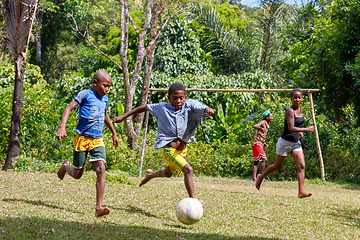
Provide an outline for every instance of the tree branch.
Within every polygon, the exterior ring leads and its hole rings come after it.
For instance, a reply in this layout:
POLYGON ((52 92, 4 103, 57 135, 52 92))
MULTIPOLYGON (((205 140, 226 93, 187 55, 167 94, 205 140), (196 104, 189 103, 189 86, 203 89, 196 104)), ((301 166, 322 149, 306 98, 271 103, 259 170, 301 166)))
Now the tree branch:
MULTIPOLYGON (((172 20, 180 14, 184 8, 185 7, 185 3, 179 10, 178 12, 173 15, 172 15, 165 20, 165 21, 160 27, 155 37, 151 42, 151 43, 156 42, 161 33, 168 23, 168 22, 172 20)), ((150 46, 150 43, 149 44, 150 46)))
POLYGON ((84 38, 99 52, 105 57, 117 66, 121 71, 123 70, 121 65, 114 60, 105 53, 100 49, 90 40, 89 36, 88 27, 88 22, 87 25, 87 32, 86 30, 83 34, 79 28, 75 19, 71 13, 69 13, 69 14, 73 20, 75 25, 75 27, 72 27, 73 30, 77 32, 80 36, 84 38))

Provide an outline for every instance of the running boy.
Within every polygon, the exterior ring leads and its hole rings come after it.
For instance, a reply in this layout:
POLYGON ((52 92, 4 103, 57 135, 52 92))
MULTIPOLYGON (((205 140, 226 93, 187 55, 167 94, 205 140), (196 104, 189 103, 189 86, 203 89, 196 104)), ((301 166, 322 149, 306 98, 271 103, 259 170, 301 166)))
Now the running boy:
POLYGON ((190 99, 186 99, 186 94, 185 87, 178 83, 174 83, 169 87, 168 94, 168 103, 162 102, 154 104, 149 104, 138 107, 120 116, 113 119, 113 123, 121 122, 129 116, 147 111, 149 111, 157 117, 158 121, 158 133, 156 139, 154 148, 156 149, 163 148, 163 156, 167 162, 167 166, 157 171, 147 170, 145 177, 139 184, 140 187, 152 179, 158 177, 165 177, 170 178, 176 170, 179 174, 183 171, 184 175, 184 181, 189 197, 195 198, 195 194, 193 180, 193 168, 186 162, 185 158, 187 149, 186 148, 187 143, 195 142, 195 135, 194 135, 196 128, 200 122, 201 118, 213 115, 214 110, 205 105, 200 104, 198 101, 190 99))
POLYGON ((110 130, 112 134, 112 138, 114 147, 118 147, 118 140, 116 132, 106 111, 108 103, 108 97, 104 95, 108 93, 112 81, 111 77, 107 71, 103 70, 98 70, 93 77, 93 84, 92 88, 80 91, 77 95, 66 108, 62 116, 61 124, 56 136, 59 141, 63 138, 67 136, 65 126, 71 112, 75 107, 79 105, 79 121, 76 128, 77 135, 74 142, 73 166, 69 165, 69 160, 65 160, 59 169, 57 175, 62 181, 66 173, 76 179, 81 179, 83 172, 85 163, 88 153, 90 153, 90 162, 95 168, 97 177, 96 186, 96 205, 95 216, 100 216, 110 214, 110 209, 106 207, 102 207, 102 203, 105 186, 105 166, 106 160, 105 147, 102 136, 104 122, 110 130))
POLYGON ((256 131, 253 140, 251 144, 253 153, 253 160, 252 171, 253 175, 252 177, 252 181, 256 180, 258 162, 261 161, 259 174, 262 174, 265 168, 267 160, 266 153, 265 155, 264 148, 268 147, 265 141, 268 129, 269 129, 269 123, 271 123, 273 119, 273 116, 269 109, 262 114, 263 118, 263 120, 259 122, 259 123, 252 126, 256 131))

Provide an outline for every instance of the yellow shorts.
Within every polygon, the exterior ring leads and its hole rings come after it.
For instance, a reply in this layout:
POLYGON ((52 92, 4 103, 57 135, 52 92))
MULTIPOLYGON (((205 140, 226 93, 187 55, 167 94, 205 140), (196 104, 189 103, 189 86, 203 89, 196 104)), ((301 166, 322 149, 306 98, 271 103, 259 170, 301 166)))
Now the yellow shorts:
POLYGON ((105 147, 103 140, 103 138, 94 138, 81 135, 78 134, 75 139, 74 144, 74 150, 77 151, 85 151, 89 152, 93 149, 99 147, 105 147))
POLYGON ((81 135, 78 134, 75 139, 74 144, 73 165, 75 168, 79 168, 80 169, 84 167, 85 163, 88 153, 90 153, 90 157, 89 162, 103 161, 106 162, 106 159, 105 146, 102 138, 96 138, 88 137, 81 135))
POLYGON ((182 171, 183 168, 187 163, 185 159, 187 151, 186 147, 185 149, 181 151, 170 147, 165 147, 163 151, 163 155, 164 159, 168 162, 167 165, 168 166, 169 166, 171 172, 173 173, 176 171, 177 171, 179 175, 183 172, 182 171))

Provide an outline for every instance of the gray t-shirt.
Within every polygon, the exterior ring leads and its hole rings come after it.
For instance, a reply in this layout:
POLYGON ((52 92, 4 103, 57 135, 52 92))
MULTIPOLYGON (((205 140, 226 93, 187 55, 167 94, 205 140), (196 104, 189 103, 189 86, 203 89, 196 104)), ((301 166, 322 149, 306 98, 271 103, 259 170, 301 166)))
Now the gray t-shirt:
POLYGON ((169 143, 175 139, 179 138, 185 142, 190 143, 195 141, 195 131, 202 117, 208 117, 205 113, 205 109, 209 108, 208 106, 204 105, 197 101, 192 99, 187 99, 184 104, 180 110, 176 110, 174 106, 169 103, 162 102, 154 104, 148 104, 147 108, 158 120, 158 132, 155 143, 154 148, 157 149, 165 147, 169 143))

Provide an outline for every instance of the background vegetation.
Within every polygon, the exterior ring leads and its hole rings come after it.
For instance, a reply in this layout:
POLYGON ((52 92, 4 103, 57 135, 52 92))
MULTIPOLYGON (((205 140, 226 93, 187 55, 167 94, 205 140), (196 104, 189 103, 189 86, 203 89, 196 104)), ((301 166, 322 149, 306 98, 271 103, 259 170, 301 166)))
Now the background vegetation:
MULTIPOLYGON (((151 82, 152 87, 167 88, 172 82, 179 82, 190 88, 246 88, 250 89, 289 88, 319 88, 322 92, 314 94, 315 108, 327 179, 360 183, 360 122, 359 115, 360 79, 359 41, 360 35, 360 0, 311 1, 301 6, 290 5, 280 0, 261 2, 258 7, 249 8, 238 1, 209 1, 198 4, 192 4, 165 28, 156 47, 154 67, 151 82)), ((41 37, 41 60, 37 56, 36 40, 30 44, 29 55, 30 62, 27 66, 21 128, 21 157, 13 163, 14 171, 32 171, 55 172, 65 158, 72 159, 72 147, 77 119, 76 111, 72 113, 67 124, 68 137, 58 143, 55 138, 63 110, 79 90, 91 87, 91 78, 96 69, 103 68, 111 73, 113 83, 109 95, 110 101, 108 112, 112 118, 121 113, 121 108, 124 103, 122 72, 70 28, 74 25, 70 12, 80 25, 87 23, 91 38, 104 52, 115 60, 119 59, 120 38, 118 25, 120 15, 118 2, 113 0, 90 1, 66 0, 41 1, 44 5, 39 14, 39 19, 34 36, 41 37)), ((250 142, 254 133, 251 126, 261 120, 261 113, 269 108, 275 115, 267 139, 269 147, 266 151, 271 165, 275 157, 275 144, 282 131, 284 110, 291 105, 287 93, 209 93, 189 92, 188 97, 197 99, 215 109, 215 115, 200 126, 197 132, 197 143, 189 145, 188 159, 197 174, 232 177, 250 177, 252 160, 250 142)), ((5 162, 10 124, 14 69, 6 57, 0 66, 0 166, 5 162)), ((116 126, 120 142, 119 148, 115 149, 111 146, 111 135, 106 128, 104 136, 107 145, 108 169, 120 170, 135 176, 137 172, 141 136, 135 151, 128 150, 122 123, 116 126)), ((312 179, 320 178, 320 172, 314 134, 306 133, 302 141, 307 165, 306 177, 312 179)), ((151 115, 143 169, 163 167, 162 152, 152 150, 156 132, 156 120, 151 115)), ((281 171, 271 175, 271 179, 296 179, 296 167, 290 156, 281 171)), ((130 67, 135 61, 137 51, 136 32, 130 28, 128 53, 130 67)), ((305 92, 302 109, 307 120, 306 125, 311 124, 309 103, 305 92)), ((152 96, 152 102, 166 101, 166 95, 155 91, 152 96)), ((138 22, 143 21, 140 9, 132 9, 131 13, 138 22)), ((136 89, 135 98, 139 98, 140 89, 136 89)))

